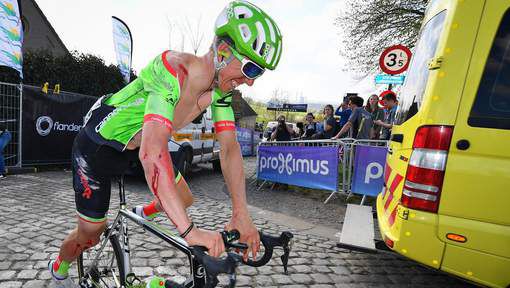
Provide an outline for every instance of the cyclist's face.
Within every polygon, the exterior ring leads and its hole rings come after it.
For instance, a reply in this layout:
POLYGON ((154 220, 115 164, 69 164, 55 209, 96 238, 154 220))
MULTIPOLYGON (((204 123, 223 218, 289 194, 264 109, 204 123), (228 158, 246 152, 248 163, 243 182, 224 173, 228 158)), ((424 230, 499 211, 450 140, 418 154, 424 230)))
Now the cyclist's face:
MULTIPOLYGON (((219 87, 221 91, 226 92, 231 91, 243 84, 250 86, 254 84, 255 79, 249 79, 245 77, 241 70, 242 66, 241 61, 234 57, 234 58, 225 68, 221 70, 218 78, 219 82, 219 87)), ((230 53, 230 51, 227 52, 230 53)))

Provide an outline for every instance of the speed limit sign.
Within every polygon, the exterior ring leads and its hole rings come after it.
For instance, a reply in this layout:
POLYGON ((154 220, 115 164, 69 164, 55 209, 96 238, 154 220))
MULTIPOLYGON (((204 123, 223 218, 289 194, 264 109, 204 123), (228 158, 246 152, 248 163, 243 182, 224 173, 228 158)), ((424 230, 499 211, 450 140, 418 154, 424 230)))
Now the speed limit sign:
POLYGON ((408 68, 411 57, 411 51, 406 47, 402 45, 396 45, 387 48, 384 50, 379 59, 379 64, 381 68, 384 72, 388 74, 393 75, 399 74, 403 72, 408 68))

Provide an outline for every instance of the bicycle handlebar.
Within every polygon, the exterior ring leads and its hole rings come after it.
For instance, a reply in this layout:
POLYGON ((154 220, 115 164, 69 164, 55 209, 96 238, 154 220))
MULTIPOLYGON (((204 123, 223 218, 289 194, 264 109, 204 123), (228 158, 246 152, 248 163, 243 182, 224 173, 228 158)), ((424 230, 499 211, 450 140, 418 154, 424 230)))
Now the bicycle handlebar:
MULTIPOLYGON (((261 241, 264 247, 264 253, 261 258, 255 261, 251 260, 244 261, 241 255, 227 251, 227 256, 223 258, 215 258, 206 254, 207 248, 200 246, 192 246, 191 250, 197 261, 203 265, 206 273, 206 288, 216 287, 218 283, 217 275, 226 273, 229 277, 229 282, 228 287, 235 287, 236 279, 235 268, 241 263, 254 267, 259 267, 265 265, 271 260, 273 253, 274 247, 282 247, 284 254, 280 257, 286 274, 288 273, 287 267, 289 255, 292 248, 292 244, 293 234, 289 232, 282 232, 279 237, 270 236, 259 232, 261 241)), ((222 231, 221 233, 226 249, 236 249, 245 250, 249 247, 244 243, 239 243, 233 242, 240 239, 240 233, 236 230, 231 231, 222 231)))
POLYGON ((280 236, 276 237, 264 234, 261 232, 259 232, 261 241, 265 249, 263 256, 258 260, 254 261, 249 259, 247 261, 243 261, 243 263, 249 266, 256 267, 260 267, 266 264, 271 260, 273 253, 274 247, 280 247, 284 250, 284 254, 280 257, 283 265, 285 274, 289 273, 288 272, 287 267, 289 255, 292 248, 293 233, 287 232, 282 232, 280 236))

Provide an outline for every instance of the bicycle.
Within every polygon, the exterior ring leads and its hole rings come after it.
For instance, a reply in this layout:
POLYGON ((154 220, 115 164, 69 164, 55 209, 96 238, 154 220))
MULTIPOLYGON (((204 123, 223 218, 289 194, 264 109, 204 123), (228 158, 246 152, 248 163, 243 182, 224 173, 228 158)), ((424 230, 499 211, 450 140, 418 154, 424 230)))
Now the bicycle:
POLYGON ((142 227, 148 232, 163 240, 187 255, 190 266, 190 276, 181 284, 168 279, 160 286, 168 288, 213 288, 219 283, 218 274, 227 274, 229 282, 228 287, 235 287, 236 281, 236 267, 241 263, 254 267, 259 267, 267 264, 272 257, 275 247, 281 247, 284 253, 281 258, 285 274, 288 273, 288 261, 293 241, 293 233, 283 231, 279 237, 270 236, 259 232, 264 252, 260 258, 255 261, 251 260, 244 261, 240 254, 232 252, 230 250, 243 251, 248 248, 246 244, 238 242, 240 236, 238 231, 225 231, 221 232, 227 253, 226 257, 217 259, 207 255, 205 247, 197 246, 189 246, 184 239, 153 222, 140 217, 127 209, 123 176, 118 181, 119 186, 120 208, 113 222, 107 226, 96 249, 90 249, 82 253, 78 258, 77 264, 80 288, 111 288, 143 287, 139 279, 131 272, 128 230, 127 219, 142 227))

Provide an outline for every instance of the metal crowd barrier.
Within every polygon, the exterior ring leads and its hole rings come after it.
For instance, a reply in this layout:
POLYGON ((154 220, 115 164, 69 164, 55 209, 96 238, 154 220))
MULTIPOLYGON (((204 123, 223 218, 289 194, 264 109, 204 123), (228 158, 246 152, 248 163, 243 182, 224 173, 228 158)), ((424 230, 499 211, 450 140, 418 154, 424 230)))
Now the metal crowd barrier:
POLYGON ((21 127, 22 99, 21 95, 22 88, 20 84, 12 84, 0 82, 0 123, 5 124, 11 135, 11 140, 4 149, 3 154, 5 158, 5 165, 8 167, 21 167, 21 127))
MULTIPOLYGON (((388 147, 388 141, 384 140, 365 140, 363 139, 359 140, 351 138, 344 138, 336 140, 306 140, 269 142, 263 142, 259 143, 259 146, 290 146, 322 147, 339 147, 338 164, 338 170, 341 171, 341 176, 339 180, 338 191, 333 191, 324 202, 325 204, 337 193, 345 194, 348 198, 352 195, 351 186, 354 167, 354 161, 355 151, 357 146, 375 146, 388 147)), ((259 189, 268 181, 264 180, 259 189)), ((259 156, 257 152, 257 166, 259 162, 259 156)), ((364 202, 366 196, 363 196, 362 203, 364 202)))
MULTIPOLYGON (((343 179, 342 190, 341 192, 345 194, 349 197, 352 195, 352 179, 354 168, 355 151, 357 146, 373 146, 388 147, 389 141, 385 140, 381 140, 355 139, 349 138, 344 141, 343 149, 344 149, 343 157, 342 166, 343 175, 345 175, 343 179)), ((324 203, 327 203, 334 194, 339 192, 337 191, 332 193, 324 203)), ((362 205, 367 197, 364 194, 361 203, 362 205)))

